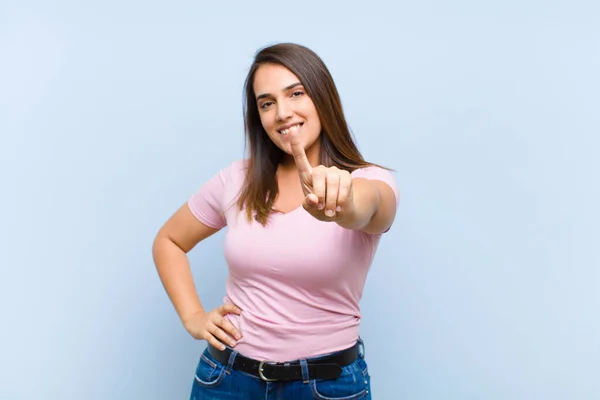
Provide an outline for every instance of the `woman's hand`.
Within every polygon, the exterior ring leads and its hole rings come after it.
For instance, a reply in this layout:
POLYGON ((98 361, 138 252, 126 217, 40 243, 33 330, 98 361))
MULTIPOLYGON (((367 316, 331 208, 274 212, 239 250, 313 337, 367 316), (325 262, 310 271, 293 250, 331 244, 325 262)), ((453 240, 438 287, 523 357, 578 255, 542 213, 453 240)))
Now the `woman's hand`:
POLYGON ((235 341, 241 339, 241 334, 225 316, 228 314, 233 314, 240 315, 242 310, 236 306, 231 304, 225 304, 209 312, 198 312, 187 317, 182 321, 187 331, 196 339, 201 340, 205 340, 217 349, 224 350, 226 345, 233 347, 238 343, 235 341))
POLYGON ((304 209, 317 219, 324 221, 339 221, 352 213, 354 205, 353 181, 349 172, 335 167, 318 166, 313 168, 310 164, 300 141, 297 128, 292 127, 284 140, 289 140, 294 158, 300 177, 302 187, 305 197, 303 204, 304 209))

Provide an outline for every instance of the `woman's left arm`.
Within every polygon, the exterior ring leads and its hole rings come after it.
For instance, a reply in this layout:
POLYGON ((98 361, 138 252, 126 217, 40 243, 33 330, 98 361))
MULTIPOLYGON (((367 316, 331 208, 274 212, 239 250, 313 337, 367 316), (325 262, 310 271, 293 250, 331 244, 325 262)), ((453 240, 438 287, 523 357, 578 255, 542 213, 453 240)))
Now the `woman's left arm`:
POLYGON ((372 234, 379 234, 384 232, 390 228, 395 217, 397 203, 395 193, 388 184, 376 179, 354 178, 352 181, 352 203, 351 212, 345 215, 342 214, 336 223, 341 226, 348 229, 358 230, 372 234))
POLYGON ((314 217, 322 221, 334 222, 344 228, 363 231, 372 234, 378 234, 383 233, 389 229, 395 217, 397 201, 395 192, 389 184, 376 178, 381 172, 372 173, 367 172, 369 179, 359 176, 353 177, 351 173, 333 166, 328 168, 322 165, 312 167, 300 142, 297 130, 293 131, 284 137, 284 141, 289 140, 305 198, 303 204, 304 209, 314 217))

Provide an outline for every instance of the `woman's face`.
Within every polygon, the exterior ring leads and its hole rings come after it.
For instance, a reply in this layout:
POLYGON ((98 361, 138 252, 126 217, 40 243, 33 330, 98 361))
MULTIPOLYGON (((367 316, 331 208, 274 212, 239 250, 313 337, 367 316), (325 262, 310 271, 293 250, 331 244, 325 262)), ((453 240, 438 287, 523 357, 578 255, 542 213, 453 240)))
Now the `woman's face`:
POLYGON ((320 148, 318 139, 321 132, 321 124, 314 104, 297 77, 289 70, 281 65, 271 64, 262 64, 255 73, 253 86, 261 122, 264 129, 274 143, 285 152, 291 155, 292 151, 289 141, 282 141, 282 131, 285 135, 286 130, 294 126, 298 126, 299 139, 304 148, 311 163, 318 162, 320 148))

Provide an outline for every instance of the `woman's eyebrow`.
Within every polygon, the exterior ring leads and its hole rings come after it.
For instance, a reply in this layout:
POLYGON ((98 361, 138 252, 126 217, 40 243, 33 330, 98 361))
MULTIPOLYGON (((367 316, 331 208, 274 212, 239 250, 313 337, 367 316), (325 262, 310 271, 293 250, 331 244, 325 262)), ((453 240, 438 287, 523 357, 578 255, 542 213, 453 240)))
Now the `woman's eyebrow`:
MULTIPOLYGON (((285 91, 289 90, 297 86, 299 86, 302 84, 299 82, 297 82, 287 86, 282 90, 285 91)), ((268 93, 265 93, 258 95, 256 98, 257 101, 263 98, 272 97, 272 95, 268 93)))

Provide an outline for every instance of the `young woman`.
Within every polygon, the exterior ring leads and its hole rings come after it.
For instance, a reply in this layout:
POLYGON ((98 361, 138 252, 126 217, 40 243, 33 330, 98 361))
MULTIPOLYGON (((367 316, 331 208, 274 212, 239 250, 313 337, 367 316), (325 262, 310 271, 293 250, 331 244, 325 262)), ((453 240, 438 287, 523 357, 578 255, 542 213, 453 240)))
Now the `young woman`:
POLYGON ((201 356, 195 373, 191 399, 371 399, 370 380, 359 334, 360 310, 359 305, 366 277, 382 234, 391 228, 399 198, 395 180, 388 170, 365 161, 353 141, 343 113, 340 99, 332 77, 321 59, 311 50, 296 44, 276 44, 257 53, 246 80, 245 127, 249 158, 232 163, 206 182, 159 230, 153 248, 153 255, 160 278, 186 330, 195 338, 207 341, 207 348, 201 356), (205 311, 197 295, 186 254, 198 243, 224 227, 228 228, 224 252, 229 269, 224 304, 213 311, 205 311))

